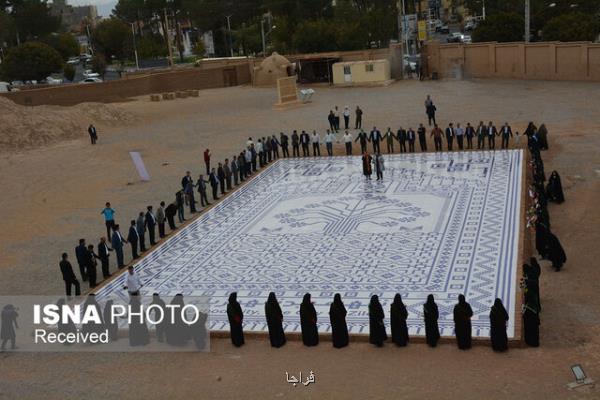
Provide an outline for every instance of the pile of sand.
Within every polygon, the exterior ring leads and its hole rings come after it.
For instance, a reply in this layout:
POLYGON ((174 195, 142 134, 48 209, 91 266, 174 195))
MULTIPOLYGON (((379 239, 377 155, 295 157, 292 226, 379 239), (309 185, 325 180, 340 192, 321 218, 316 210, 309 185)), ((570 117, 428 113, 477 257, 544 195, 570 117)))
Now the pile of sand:
POLYGON ((0 151, 19 150, 43 146, 61 141, 74 139, 87 135, 87 128, 90 123, 103 126, 110 126, 128 124, 136 119, 132 115, 119 109, 117 105, 94 103, 85 103, 69 107, 51 106, 42 106, 30 107, 18 105, 7 99, 0 97, 0 151))

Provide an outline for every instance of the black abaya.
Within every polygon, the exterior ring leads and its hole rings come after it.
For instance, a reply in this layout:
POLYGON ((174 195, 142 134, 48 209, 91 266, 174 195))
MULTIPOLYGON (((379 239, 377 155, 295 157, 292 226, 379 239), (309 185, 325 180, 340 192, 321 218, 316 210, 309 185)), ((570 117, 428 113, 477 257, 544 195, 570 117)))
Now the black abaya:
POLYGON ((237 300, 237 293, 230 293, 227 309, 227 314, 230 325, 230 333, 232 344, 237 347, 241 346, 245 343, 244 339, 243 326, 243 312, 241 306, 237 300))
POLYGON ((408 313, 406 308, 399 294, 396 295, 393 302, 390 308, 390 316, 391 324, 392 340, 396 345, 404 347, 409 340, 407 322, 408 313))
POLYGON ((560 270, 567 259, 563 248, 560 242, 556 236, 550 232, 547 233, 548 257, 551 261, 553 266, 557 271, 560 270))
POLYGON ((114 341, 118 340, 118 324, 117 319, 113 317, 112 307, 114 302, 113 300, 108 300, 105 304, 103 316, 104 322, 104 329, 108 332, 108 336, 110 341, 114 341))
POLYGON ((345 319, 347 312, 339 294, 334 295, 334 300, 330 308, 330 321, 332 329, 332 337, 333 347, 340 348, 347 346, 349 342, 349 338, 347 326, 345 319))
POLYGON ((282 323, 283 321, 283 316, 282 311, 274 293, 271 292, 265 305, 265 313, 268 327, 271 346, 278 348, 284 345, 286 341, 282 323))
POLYGON ((300 318, 303 344, 306 346, 316 346, 319 341, 317 323, 317 314, 314 306, 311 300, 310 294, 306 293, 300 307, 300 318))
POLYGON ((385 329, 384 318, 385 318, 383 309, 381 304, 379 301, 378 296, 374 295, 371 299, 369 306, 369 324, 370 328, 369 335, 369 342, 378 346, 382 346, 384 341, 387 340, 387 335, 385 329))
MULTIPOLYGON (((130 346, 143 346, 149 344, 149 331, 147 326, 143 318, 138 315, 133 315, 135 316, 131 316, 131 321, 129 325, 129 342, 130 346)), ((141 304, 139 296, 132 296, 130 301, 130 305, 131 313, 136 313, 137 314, 141 313, 141 304)))
POLYGON ((564 195, 562 187, 561 180, 559 174, 555 171, 553 171, 549 178, 547 187, 546 192, 548 200, 555 202, 559 204, 564 202, 564 195))
POLYGON ((539 347, 539 327, 540 323, 539 312, 535 310, 534 305, 527 304, 524 309, 523 313, 524 335, 525 341, 528 346, 535 347, 539 347))
POLYGON ((425 325, 426 335, 426 340, 427 344, 431 347, 436 347, 440 337, 439 329, 438 324, 439 313, 437 305, 434 300, 433 295, 429 295, 427 301, 423 306, 424 314, 425 325))
POLYGON ((491 343, 494 351, 502 352, 508 350, 508 341, 506 329, 509 317, 500 299, 497 299, 492 307, 489 315, 491 328, 490 329, 491 343))
POLYGON ((465 300, 464 295, 459 295, 459 303, 454 307, 453 314, 455 325, 455 330, 458 348, 464 350, 471 348, 472 336, 472 331, 471 320, 473 313, 471 306, 465 300))

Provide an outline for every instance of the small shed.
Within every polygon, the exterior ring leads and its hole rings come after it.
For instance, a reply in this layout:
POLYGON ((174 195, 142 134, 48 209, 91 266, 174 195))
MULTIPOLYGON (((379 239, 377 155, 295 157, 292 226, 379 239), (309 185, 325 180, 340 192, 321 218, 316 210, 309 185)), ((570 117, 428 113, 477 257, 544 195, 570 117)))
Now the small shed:
POLYGON ((293 66, 288 59, 280 55, 276 51, 272 55, 264 59, 259 66, 254 67, 254 78, 253 83, 257 86, 275 86, 278 79, 293 75, 293 66))
POLYGON ((349 86, 372 85, 386 85, 392 83, 390 62, 386 59, 373 60, 346 62, 340 62, 333 64, 332 70, 333 74, 333 83, 337 86, 349 86))

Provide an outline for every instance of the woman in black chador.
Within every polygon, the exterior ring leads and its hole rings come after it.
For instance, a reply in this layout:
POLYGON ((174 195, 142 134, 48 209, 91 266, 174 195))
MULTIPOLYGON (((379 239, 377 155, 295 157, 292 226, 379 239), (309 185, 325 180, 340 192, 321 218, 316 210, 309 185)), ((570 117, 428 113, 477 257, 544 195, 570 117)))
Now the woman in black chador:
POLYGON ((567 258, 563 248, 558 238, 551 232, 547 232, 546 241, 547 239, 547 249, 548 253, 547 258, 551 261, 553 266, 557 272, 561 269, 563 265, 567 260, 567 258))
POLYGON ((539 347, 539 324, 540 326, 539 309, 535 301, 531 300, 524 305, 522 313, 523 313, 524 339, 527 345, 533 347, 539 347))
POLYGON ((113 306, 114 302, 112 299, 106 301, 103 314, 104 322, 104 329, 108 332, 108 336, 110 341, 114 341, 118 340, 118 324, 117 320, 113 315, 113 306))
POLYGON ((240 304, 237 300, 237 292, 230 293, 227 309, 227 314, 230 325, 230 333, 232 344, 237 347, 241 346, 245 343, 244 339, 243 326, 243 312, 240 304))
POLYGON ((369 324, 370 328, 369 335, 369 342, 379 347, 383 346, 383 342, 387 340, 387 336, 385 328, 384 319, 385 318, 383 309, 377 295, 372 295, 369 305, 369 324))
POLYGON ((439 314, 437 305, 434 300, 434 296, 431 294, 427 296, 427 301, 423 307, 424 311, 424 315, 426 334, 426 341, 428 345, 432 347, 436 347, 440 336, 438 325, 438 320, 439 314))
POLYGON ((278 348, 284 345, 286 341, 282 323, 283 321, 283 315, 279 304, 276 298, 275 293, 271 292, 265 305, 265 313, 268 327, 271 346, 278 348))
POLYGON ((96 308, 96 313, 99 317, 101 321, 99 322, 93 321, 95 322, 88 322, 82 325, 82 333, 95 333, 100 334, 104 333, 104 328, 103 324, 102 311, 100 306, 96 300, 94 293, 90 293, 87 297, 84 303, 84 308, 87 312, 88 308, 96 308))
POLYGON ((144 320, 143 321, 144 316, 140 317, 139 315, 141 312, 141 300, 139 295, 132 295, 129 303, 131 312, 137 314, 131 316, 131 321, 129 325, 129 342, 130 346, 143 346, 149 344, 149 331, 147 326, 144 320))
POLYGON ((406 307, 403 302, 400 294, 396 294, 393 302, 390 308, 390 316, 391 324, 392 340, 395 344, 402 347, 406 346, 409 340, 407 322, 408 313, 406 307))
POLYGON ((490 332, 492 347, 494 351, 501 352, 508 350, 507 324, 509 317, 507 312, 502 302, 498 297, 491 308, 490 315, 490 323, 491 327, 490 332))
POLYGON ((464 350, 471 348, 472 336, 472 331, 471 320, 473 313, 471 306, 466 301, 464 295, 460 294, 458 297, 458 304, 454 308, 453 314, 455 325, 455 330, 458 348, 464 350))
POLYGON ((180 293, 175 295, 170 303, 171 307, 168 307, 169 312, 167 314, 168 320, 168 324, 166 327, 166 339, 168 344, 181 347, 186 346, 191 338, 190 326, 185 322, 182 313, 182 311, 185 305, 183 295, 180 293))
MULTIPOLYGON (((73 321, 69 318, 67 322, 63 322, 61 318, 57 324, 58 332, 66 335, 67 334, 72 333, 77 334, 77 328, 73 321)), ((56 304, 61 310, 63 306, 66 306, 66 302, 64 298, 60 298, 56 304)), ((65 340, 64 345, 69 346, 72 344, 65 340)))
POLYGON ((340 348, 347 346, 349 342, 348 330, 345 318, 347 313, 339 293, 335 293, 332 305, 331 303, 329 314, 332 331, 332 337, 333 347, 340 348))
POLYGON ((555 202, 559 204, 564 202, 564 195, 563 191, 560 177, 557 171, 553 171, 550 176, 546 190, 546 194, 549 201, 555 202))
POLYGON ((300 306, 300 318, 303 344, 307 346, 316 346, 319 341, 317 325, 317 314, 314 306, 311 300, 311 294, 306 293, 300 306))

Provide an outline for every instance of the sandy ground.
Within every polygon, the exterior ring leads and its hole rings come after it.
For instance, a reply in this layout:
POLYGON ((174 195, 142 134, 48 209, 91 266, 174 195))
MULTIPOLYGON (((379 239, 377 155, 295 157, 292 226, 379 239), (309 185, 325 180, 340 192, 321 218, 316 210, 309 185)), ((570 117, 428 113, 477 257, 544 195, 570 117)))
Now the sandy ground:
MULTIPOLYGON (((544 154, 547 172, 556 169, 561 173, 567 202, 561 206, 550 205, 553 230, 561 238, 569 259, 564 270, 555 274, 545 263, 541 283, 543 309, 540 349, 514 349, 500 356, 484 346, 462 353, 450 344, 432 350, 418 343, 402 350, 389 345, 380 350, 362 342, 336 351, 327 342, 311 350, 293 342, 276 351, 263 341, 251 339, 244 348, 234 349, 226 339, 213 339, 211 354, 0 354, 0 399, 125 398, 328 398, 487 399, 521 398, 534 399, 600 398, 600 391, 592 386, 569 392, 564 385, 573 380, 569 366, 580 362, 590 377, 600 380, 600 273, 596 267, 599 251, 600 145, 600 84, 565 82, 476 81, 410 82, 383 88, 332 89, 318 86, 312 103, 290 111, 273 111, 271 107, 276 100, 275 90, 240 87, 202 91, 200 97, 152 104, 146 98, 114 106, 127 122, 122 126, 90 116, 99 129, 99 145, 91 147, 83 120, 77 138, 30 150, 3 150, 0 154, 0 207, 4 226, 0 233, 0 294, 62 294, 63 286, 58 267, 60 252, 72 252, 80 236, 95 244, 105 231, 100 212, 105 201, 111 201, 123 225, 147 205, 171 200, 185 169, 196 175, 203 171, 202 151, 209 146, 214 162, 239 152, 244 139, 296 129, 327 129, 327 112, 335 105, 362 106, 364 129, 377 125, 382 130, 424 123, 423 98, 430 92, 438 108, 438 121, 442 127, 451 121, 472 122, 494 120, 498 126, 507 119, 521 133, 529 120, 547 123, 552 149, 544 154), (153 181, 139 184, 128 154, 129 150, 141 151, 153 181), (294 388, 284 380, 286 372, 315 371, 316 384, 294 388)), ((4 114, 0 114, 0 125, 8 122, 4 114)))

